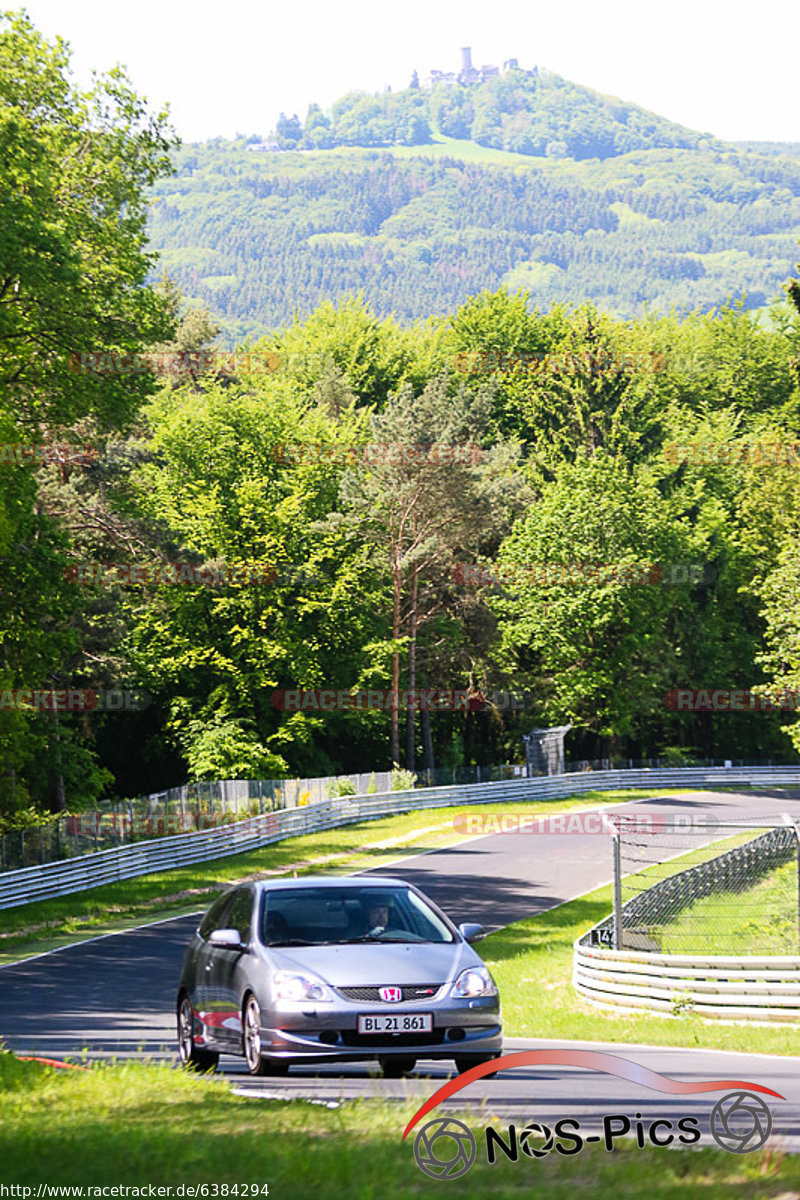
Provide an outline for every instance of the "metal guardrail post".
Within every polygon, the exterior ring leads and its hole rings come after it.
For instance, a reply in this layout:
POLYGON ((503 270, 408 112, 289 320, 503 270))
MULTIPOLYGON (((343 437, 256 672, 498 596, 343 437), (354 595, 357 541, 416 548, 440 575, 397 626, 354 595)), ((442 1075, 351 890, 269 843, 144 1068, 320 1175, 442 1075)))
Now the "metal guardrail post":
POLYGON ((613 941, 614 949, 618 950, 622 949, 622 911, 621 888, 621 844, 619 831, 615 830, 612 835, 613 855, 613 941))

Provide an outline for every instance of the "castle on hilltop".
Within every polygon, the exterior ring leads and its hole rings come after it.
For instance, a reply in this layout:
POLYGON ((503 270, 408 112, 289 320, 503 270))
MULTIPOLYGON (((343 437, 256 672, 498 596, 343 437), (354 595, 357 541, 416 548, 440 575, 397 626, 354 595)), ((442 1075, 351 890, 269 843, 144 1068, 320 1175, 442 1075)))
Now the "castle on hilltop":
MULTIPOLYGON (((501 69, 493 65, 474 66, 472 62, 471 47, 461 47, 462 66, 459 72, 443 72, 433 68, 422 82, 422 86, 429 89, 440 86, 451 87, 461 84, 480 84, 506 73, 511 70, 519 70, 519 64, 516 58, 505 60, 501 69)), ((535 67, 525 73, 531 75, 537 75, 539 70, 535 67)))

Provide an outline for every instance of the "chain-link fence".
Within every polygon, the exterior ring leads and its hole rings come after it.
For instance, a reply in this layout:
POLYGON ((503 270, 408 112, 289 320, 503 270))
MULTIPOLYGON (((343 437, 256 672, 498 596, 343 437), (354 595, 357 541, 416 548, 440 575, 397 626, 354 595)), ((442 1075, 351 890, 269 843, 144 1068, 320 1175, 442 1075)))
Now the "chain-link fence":
POLYGON ((345 776, 289 779, 200 781, 69 816, 53 818, 33 827, 0 833, 0 872, 59 860, 152 838, 214 827, 280 809, 323 803, 342 796, 378 794, 415 787, 430 787, 499 781, 525 775, 525 767, 516 763, 497 766, 443 768, 414 774, 386 771, 357 773, 345 776))
POLYGON ((614 912, 600 938, 617 948, 679 954, 800 954, 800 932, 798 831, 794 825, 769 826, 719 822, 713 817, 640 816, 614 817, 614 912))

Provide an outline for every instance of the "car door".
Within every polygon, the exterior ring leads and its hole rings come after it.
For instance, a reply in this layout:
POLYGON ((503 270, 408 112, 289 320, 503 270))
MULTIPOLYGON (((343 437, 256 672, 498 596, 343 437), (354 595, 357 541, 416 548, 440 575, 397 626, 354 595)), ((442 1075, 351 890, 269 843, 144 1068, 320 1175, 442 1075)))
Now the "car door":
POLYGON ((193 974, 194 990, 192 998, 194 1007, 203 1023, 206 1041, 216 1043, 218 1039, 218 1026, 220 1022, 217 997, 212 976, 214 947, 209 943, 210 934, 215 930, 226 928, 228 914, 234 899, 234 894, 229 892, 221 896, 209 910, 198 928, 197 949, 195 957, 193 974))
MULTIPOLYGON (((225 1046, 238 1053, 241 1049, 241 1017, 242 963, 247 957, 247 951, 217 946, 209 946, 210 967, 209 976, 215 1007, 216 1036, 220 1046, 225 1046)), ((225 922, 220 928, 236 929, 243 946, 250 946, 255 894, 253 888, 238 888, 233 894, 230 906, 226 911, 225 922)))

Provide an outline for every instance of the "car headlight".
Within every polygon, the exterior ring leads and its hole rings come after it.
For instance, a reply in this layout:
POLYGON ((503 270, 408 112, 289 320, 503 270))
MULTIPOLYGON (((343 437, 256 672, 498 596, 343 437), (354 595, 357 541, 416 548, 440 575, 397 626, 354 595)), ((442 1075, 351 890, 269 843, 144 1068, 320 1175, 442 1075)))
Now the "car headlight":
POLYGON ((299 973, 281 971, 274 974, 273 981, 276 1000, 301 1001, 305 1000, 320 1001, 330 1001, 334 998, 329 988, 319 980, 299 973))
POLYGON ((490 996, 497 995, 497 988, 491 975, 487 968, 483 966, 475 966, 466 969, 460 973, 451 990, 451 996, 459 998, 471 998, 481 996, 490 996))

